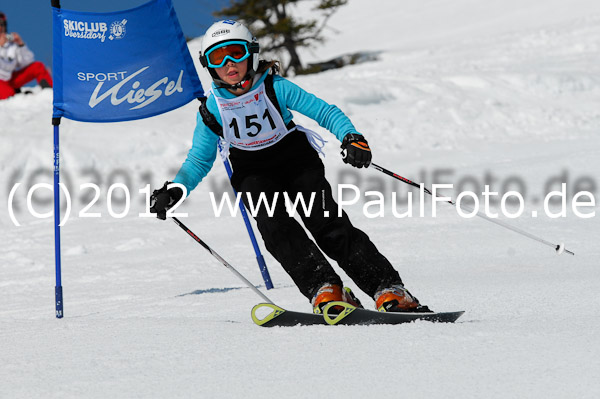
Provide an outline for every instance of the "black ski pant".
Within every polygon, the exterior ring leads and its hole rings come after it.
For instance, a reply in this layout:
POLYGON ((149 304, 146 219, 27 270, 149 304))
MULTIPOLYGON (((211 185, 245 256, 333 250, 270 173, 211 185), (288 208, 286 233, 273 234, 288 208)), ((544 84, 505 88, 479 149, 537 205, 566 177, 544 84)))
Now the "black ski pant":
POLYGON ((323 165, 317 157, 318 162, 313 162, 309 167, 280 170, 272 169, 250 174, 238 175, 234 187, 241 194, 245 204, 249 208, 248 193, 251 197, 254 205, 258 204, 259 196, 263 193, 271 206, 275 195, 279 192, 272 217, 263 202, 255 219, 259 230, 267 249, 291 277, 302 293, 310 300, 321 286, 327 283, 343 285, 341 280, 320 250, 336 261, 339 265, 361 290, 372 297, 379 290, 402 282, 398 273, 389 262, 377 249, 366 234, 353 226, 345 212, 338 216, 338 207, 332 195, 331 187, 325 177, 323 165), (285 206, 284 191, 293 203, 298 194, 302 195, 306 204, 310 203, 311 193, 315 196, 310 215, 304 215, 304 209, 298 204, 297 209, 306 228, 314 238, 314 243, 295 218, 289 216, 285 206))

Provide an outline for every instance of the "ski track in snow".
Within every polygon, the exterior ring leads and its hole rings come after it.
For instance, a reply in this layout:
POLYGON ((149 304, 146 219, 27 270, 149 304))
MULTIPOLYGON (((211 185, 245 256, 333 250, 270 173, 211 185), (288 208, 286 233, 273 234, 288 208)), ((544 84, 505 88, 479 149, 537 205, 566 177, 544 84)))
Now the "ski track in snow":
MULTIPOLYGON (((143 211, 143 195, 136 191, 149 183, 153 189, 174 175, 190 147, 197 106, 194 102, 167 114, 145 120, 113 124, 87 124, 64 120, 61 126, 61 177, 74 194, 73 215, 62 230, 62 246, 65 319, 54 319, 53 221, 27 216, 25 188, 36 182, 52 183, 51 90, 0 101, 0 243, 0 286, 4 300, 0 302, 0 398, 288 397, 537 398, 600 398, 598 349, 599 275, 598 217, 582 220, 569 211, 566 218, 552 219, 542 215, 545 182, 567 178, 571 192, 577 184, 598 194, 600 95, 600 4, 590 1, 490 1, 480 5, 466 0, 453 2, 431 0, 400 7, 396 1, 364 2, 353 0, 330 20, 337 33, 322 47, 305 54, 308 60, 323 59, 354 51, 381 51, 380 60, 292 80, 347 112, 359 130, 368 136, 377 163, 415 181, 455 183, 472 176, 481 185, 487 172, 494 176, 497 191, 515 175, 527 190, 524 217, 504 221, 556 243, 563 241, 577 256, 556 256, 552 249, 476 218, 462 220, 451 207, 438 204, 438 217, 395 219, 388 204, 385 217, 369 219, 362 214, 362 202, 347 209, 354 223, 365 231, 398 269, 409 289, 423 302, 438 311, 466 310, 465 315, 453 326, 421 322, 397 326, 260 328, 251 323, 250 310, 260 299, 174 224, 136 216, 143 211), (107 214, 106 189, 117 181, 131 186, 131 212, 121 220, 107 214), (89 212, 102 212, 102 218, 76 217, 93 192, 75 189, 86 182, 97 182, 103 190, 100 200, 89 212), (15 195, 15 213, 22 227, 15 227, 7 214, 8 191, 19 181, 23 186, 15 195)), ((226 186, 225 173, 218 161, 210 175, 180 209, 191 214, 183 222, 280 306, 309 312, 310 306, 272 257, 264 253, 276 289, 265 291, 241 218, 213 217, 208 192, 226 186)), ((406 187, 373 170, 357 172, 339 162, 339 144, 325 132, 327 174, 334 185, 345 177, 359 181, 362 190, 407 193, 406 187)), ((51 211, 51 193, 42 189, 36 195, 37 212, 51 211)), ((299 115, 295 121, 322 132, 315 122, 299 115)), ((367 307, 373 303, 341 273, 367 307)), ((189 43, 192 54, 197 54, 198 39, 189 43)), ((124 205, 116 194, 115 211, 124 205)), ((199 71, 204 85, 209 87, 205 72, 199 71)))

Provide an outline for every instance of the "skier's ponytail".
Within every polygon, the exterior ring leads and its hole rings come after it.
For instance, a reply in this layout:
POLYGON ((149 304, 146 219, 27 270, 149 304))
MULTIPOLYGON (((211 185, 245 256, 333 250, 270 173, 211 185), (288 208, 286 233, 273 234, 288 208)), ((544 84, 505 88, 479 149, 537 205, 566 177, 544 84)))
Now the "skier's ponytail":
POLYGON ((274 75, 275 74, 279 74, 280 70, 281 70, 280 61, 276 60, 269 60, 271 61, 263 60, 259 60, 259 65, 257 69, 257 73, 260 74, 264 73, 270 69, 272 69, 274 75))

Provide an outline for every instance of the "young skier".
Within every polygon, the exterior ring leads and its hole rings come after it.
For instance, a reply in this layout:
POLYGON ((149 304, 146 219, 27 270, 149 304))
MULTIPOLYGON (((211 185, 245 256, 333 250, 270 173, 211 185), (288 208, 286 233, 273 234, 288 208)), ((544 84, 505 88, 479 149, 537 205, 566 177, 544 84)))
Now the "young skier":
MULTIPOLYGON (((213 24, 203 37, 200 60, 213 79, 212 90, 200 108, 191 148, 185 161, 173 181, 186 187, 189 194, 208 173, 216 157, 219 139, 223 140, 233 168, 232 184, 248 206, 247 194, 256 202, 262 192, 272 201, 279 192, 273 216, 269 216, 265 207, 261 207, 255 219, 266 248, 283 267, 312 305, 315 313, 320 313, 325 305, 332 301, 343 301, 361 306, 355 296, 346 288, 321 251, 338 263, 359 288, 374 299, 378 310, 400 312, 429 310, 406 290, 398 273, 364 233, 353 226, 345 212, 340 217, 318 153, 320 137, 315 133, 294 124, 290 110, 295 110, 315 120, 340 140, 344 162, 359 168, 368 167, 371 160, 371 151, 367 142, 343 112, 278 75, 276 63, 259 60, 259 43, 245 26, 235 21, 225 20, 213 24), (308 216, 301 213, 302 221, 317 243, 312 241, 298 222, 287 214, 283 195, 285 191, 292 200, 300 193, 307 203, 314 192, 316 205, 308 216)), ((166 211, 183 196, 180 188, 167 189, 167 184, 155 192, 151 211, 164 220, 166 211)))

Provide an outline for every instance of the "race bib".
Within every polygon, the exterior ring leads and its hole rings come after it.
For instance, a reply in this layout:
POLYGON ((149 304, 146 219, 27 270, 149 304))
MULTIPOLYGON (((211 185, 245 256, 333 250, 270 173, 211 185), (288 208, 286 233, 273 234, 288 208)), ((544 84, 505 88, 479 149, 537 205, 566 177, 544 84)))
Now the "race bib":
POLYGON ((223 126, 223 131, 225 142, 238 149, 254 151, 268 147, 276 143, 288 134, 288 130, 279 112, 266 95, 264 81, 259 87, 241 96, 230 99, 222 98, 213 93, 219 110, 223 126))

